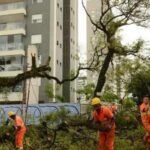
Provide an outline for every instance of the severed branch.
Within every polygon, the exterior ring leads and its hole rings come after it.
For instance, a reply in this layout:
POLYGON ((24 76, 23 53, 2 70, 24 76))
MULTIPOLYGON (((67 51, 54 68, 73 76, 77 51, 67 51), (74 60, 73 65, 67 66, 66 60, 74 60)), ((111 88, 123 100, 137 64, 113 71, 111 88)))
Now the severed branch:
POLYGON ((32 78, 40 77, 39 74, 39 73, 49 71, 50 73, 51 69, 49 66, 43 65, 45 66, 41 66, 37 68, 34 68, 33 70, 33 68, 29 71, 27 71, 23 73, 16 75, 18 76, 12 77, 0 77, 0 86, 1 88, 8 87, 12 87, 19 83, 19 82, 32 78))
POLYGON ((49 65, 51 58, 50 60, 50 56, 48 59, 45 64, 45 65, 38 67, 37 67, 35 63, 36 61, 35 55, 34 57, 32 54, 32 65, 31 70, 27 71, 26 71, 23 73, 16 75, 18 76, 12 77, 0 77, 0 88, 9 87, 14 87, 19 83, 28 79, 33 78, 45 78, 49 80, 55 80, 57 84, 64 84, 62 83, 72 81, 74 80, 79 76, 80 70, 92 70, 96 68, 92 67, 93 62, 92 64, 91 62, 91 65, 86 67, 81 67, 81 64, 79 67, 76 73, 73 77, 66 79, 61 80, 58 78, 51 75, 50 76, 51 67, 49 65))

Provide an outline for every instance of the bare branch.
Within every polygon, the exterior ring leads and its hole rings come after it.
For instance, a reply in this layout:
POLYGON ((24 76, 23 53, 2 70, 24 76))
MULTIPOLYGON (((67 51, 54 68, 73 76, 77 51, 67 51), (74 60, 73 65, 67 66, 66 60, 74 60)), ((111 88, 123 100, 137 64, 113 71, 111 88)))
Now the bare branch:
POLYGON ((104 30, 99 26, 98 25, 96 22, 94 22, 92 18, 88 12, 84 4, 83 0, 82 1, 82 5, 85 11, 91 22, 94 26, 102 31, 104 30))

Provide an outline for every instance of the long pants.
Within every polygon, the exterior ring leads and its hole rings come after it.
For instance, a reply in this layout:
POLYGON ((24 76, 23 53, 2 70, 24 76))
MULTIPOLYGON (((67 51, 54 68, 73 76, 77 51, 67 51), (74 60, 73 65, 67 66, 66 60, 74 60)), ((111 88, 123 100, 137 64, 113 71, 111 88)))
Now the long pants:
POLYGON ((104 150, 105 147, 106 149, 107 150, 114 150, 114 143, 115 133, 115 129, 112 129, 108 132, 100 132, 99 135, 99 150, 104 150))
POLYGON ((15 142, 16 148, 22 148, 23 150, 23 142, 24 136, 26 132, 26 130, 19 130, 21 131, 17 131, 15 138, 15 142))

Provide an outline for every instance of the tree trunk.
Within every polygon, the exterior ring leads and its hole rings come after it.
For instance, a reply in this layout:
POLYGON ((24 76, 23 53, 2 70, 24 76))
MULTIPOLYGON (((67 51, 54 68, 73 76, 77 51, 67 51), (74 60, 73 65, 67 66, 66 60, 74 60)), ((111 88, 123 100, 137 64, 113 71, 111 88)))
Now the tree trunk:
POLYGON ((106 80, 106 74, 109 67, 109 65, 113 57, 114 53, 114 51, 113 50, 109 50, 109 51, 106 57, 105 58, 104 62, 100 71, 98 79, 97 85, 94 92, 94 97, 99 96, 98 92, 99 94, 102 90, 106 80))

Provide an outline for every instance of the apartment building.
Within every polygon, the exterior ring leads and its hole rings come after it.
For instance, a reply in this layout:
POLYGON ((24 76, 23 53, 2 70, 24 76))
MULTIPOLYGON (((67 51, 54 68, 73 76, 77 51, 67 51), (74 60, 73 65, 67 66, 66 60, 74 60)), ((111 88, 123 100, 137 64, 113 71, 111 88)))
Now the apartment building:
MULTIPOLYGON (((75 75, 77 70, 78 64, 77 56, 78 52, 78 20, 78 1, 76 0, 64 0, 63 2, 64 8, 64 12, 63 16, 64 20, 63 24, 64 28, 63 35, 63 72, 63 79, 65 79, 71 76, 71 74, 73 74, 75 75)), ((77 85, 76 80, 72 82, 67 82, 64 84, 63 85, 63 95, 65 99, 65 101, 76 102, 77 100, 76 91, 77 85)))
MULTIPOLYGON (((98 37, 94 32, 95 26, 93 26, 93 25, 89 19, 87 15, 87 61, 88 61, 92 58, 94 51, 94 47, 97 43, 97 37, 98 37)), ((86 7, 87 10, 91 17, 94 21, 98 20, 98 19, 100 15, 100 0, 87 0, 86 7)), ((87 79, 89 83, 92 82, 96 83, 97 81, 98 75, 99 74, 88 71, 87 75, 87 79)))
MULTIPOLYGON (((26 35, 25 22, 25 18, 27 13, 25 4, 23 0, 0 0, 0 76, 3 77, 11 77, 23 72, 24 68, 25 56, 25 51, 24 38, 26 35)), ((4 101, 10 100, 11 101, 18 101, 22 100, 23 94, 22 89, 23 84, 22 83, 21 83, 14 88, 11 88, 11 94, 9 93, 10 89, 1 89, 2 93, 3 93, 0 97, 1 100, 4 101)))
MULTIPOLYGON (((18 74, 23 72, 31 65, 29 59, 28 53, 30 53, 34 47, 38 61, 38 65, 45 64, 50 55, 51 59, 50 65, 52 70, 51 70, 50 74, 57 77, 61 80, 63 79, 63 67, 64 61, 71 58, 63 59, 66 52, 64 49, 64 44, 72 45, 70 39, 64 43, 64 18, 66 17, 63 12, 68 9, 64 4, 66 0, 62 1, 63 0, 0 0, 0 71, 0 76, 15 76, 18 74)), ((63 96, 63 91, 62 87, 58 87, 55 81, 49 81, 45 79, 38 79, 33 81, 22 83, 16 86, 17 91, 11 91, 11 94, 16 94, 16 96, 11 96, 11 99, 7 97, 7 101, 15 101, 17 102, 22 101, 23 97, 29 98, 31 103, 55 101, 55 99, 49 98, 46 94, 45 89, 47 84, 51 84, 53 88, 53 94, 63 96), (31 92, 33 95, 28 97, 26 94, 29 88, 29 84, 33 91, 31 92), (35 100, 33 102, 33 96, 35 100)), ((75 28, 74 32, 67 32, 68 36, 72 36, 74 39, 73 44, 74 42, 76 46, 77 37, 75 37, 77 33, 76 26, 76 17, 73 18, 74 22, 75 20, 74 27, 75 28)), ((76 63, 71 60, 70 64, 64 68, 72 67, 70 66, 76 67, 76 63)), ((68 29, 71 31, 71 26, 69 25, 68 29)), ((75 5, 74 14, 77 9, 75 5)), ((71 92, 67 94, 71 95, 71 92)), ((76 85, 74 83, 72 86, 76 85)), ((70 8, 71 11, 71 5, 70 8)))

